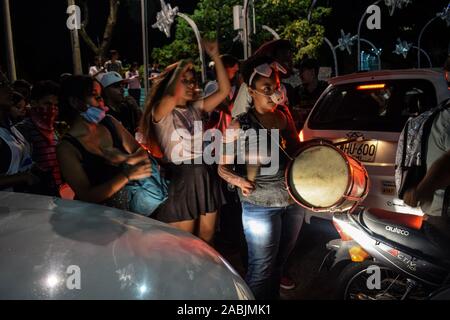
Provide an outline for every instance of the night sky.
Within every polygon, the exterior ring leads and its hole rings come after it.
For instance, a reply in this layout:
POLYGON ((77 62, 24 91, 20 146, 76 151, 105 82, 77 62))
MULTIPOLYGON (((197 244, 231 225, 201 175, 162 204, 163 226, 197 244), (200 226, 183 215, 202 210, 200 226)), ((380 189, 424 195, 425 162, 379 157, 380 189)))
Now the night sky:
MULTIPOLYGON (((16 60, 18 77, 33 81, 46 78, 57 79, 62 72, 72 72, 70 36, 69 31, 66 27, 66 15, 67 0, 49 1, 10 0, 16 56, 16 60)), ((419 32, 422 26, 448 3, 448 0, 414 0, 410 7, 398 11, 391 18, 382 4, 382 29, 373 31, 365 29, 361 35, 384 49, 382 59, 385 68, 405 68, 412 67, 415 59, 415 51, 406 60, 393 54, 396 37, 416 43, 419 32)), ((122 1, 121 8, 111 47, 120 51, 123 62, 142 61, 140 11, 140 0, 122 1)), ((356 33, 359 18, 365 9, 374 0, 322 0, 317 3, 332 5, 333 14, 324 21, 327 36, 335 45, 339 37, 341 27, 346 32, 356 33)), ((450 38, 450 29, 440 20, 433 23, 424 36, 422 47, 432 56, 433 64, 440 67, 448 53, 450 38)), ((88 31, 94 41, 102 37, 108 10, 108 0, 90 0, 90 20, 88 31)), ((355 53, 351 55, 338 53, 339 64, 342 71, 351 72, 356 58, 355 53)), ((150 47, 158 47, 170 41, 158 30, 150 29, 150 47)), ((178 6, 184 13, 192 13, 197 1, 170 0, 171 6, 178 6)), ((81 39, 83 66, 86 71, 94 55, 81 39)), ((159 6, 159 0, 149 1, 149 20, 153 25, 159 6)), ((323 65, 331 65, 331 55, 324 46, 320 53, 319 59, 323 65)), ((1 55, 0 63, 5 69, 5 45, 3 29, 0 33, 1 55)), ((239 49, 235 54, 241 54, 239 49)))

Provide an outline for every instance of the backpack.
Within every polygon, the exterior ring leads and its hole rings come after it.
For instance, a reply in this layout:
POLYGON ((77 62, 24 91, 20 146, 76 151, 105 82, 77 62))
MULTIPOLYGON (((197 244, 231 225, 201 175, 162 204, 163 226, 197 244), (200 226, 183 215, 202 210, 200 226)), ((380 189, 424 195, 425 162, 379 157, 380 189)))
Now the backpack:
POLYGON ((450 107, 450 99, 447 99, 437 107, 423 113, 416 117, 408 119, 402 131, 399 139, 396 153, 395 168, 395 178, 396 190, 399 198, 403 199, 405 191, 418 185, 425 175, 427 170, 426 157, 428 138, 435 118, 440 112, 450 107))

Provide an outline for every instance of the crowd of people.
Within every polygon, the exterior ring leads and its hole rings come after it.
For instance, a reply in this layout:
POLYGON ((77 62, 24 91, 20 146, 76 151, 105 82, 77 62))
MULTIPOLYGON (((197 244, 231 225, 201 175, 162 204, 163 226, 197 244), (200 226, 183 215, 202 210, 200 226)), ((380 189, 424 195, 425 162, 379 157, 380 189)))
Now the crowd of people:
MULTIPOLYGON (((21 79, 12 84, 2 79, 0 90, 0 190, 33 193, 75 199, 133 211, 130 188, 137 189, 142 181, 162 176, 171 183, 150 184, 155 188, 167 187, 166 196, 144 214, 195 235, 213 246, 217 230, 223 240, 236 241, 241 227, 248 250, 246 281, 257 299, 274 299, 279 297, 280 284, 292 289, 285 265, 298 237, 304 218, 304 210, 291 199, 284 183, 284 174, 288 159, 301 146, 298 135, 310 110, 327 85, 318 79, 318 62, 307 58, 298 66, 299 76, 294 73, 291 45, 285 40, 277 40, 265 44, 243 63, 231 55, 220 55, 217 42, 204 42, 204 48, 214 65, 214 77, 202 91, 192 61, 183 60, 170 65, 161 72, 158 65, 153 65, 151 72, 152 86, 143 110, 140 105, 141 79, 137 62, 125 73, 117 51, 111 51, 111 59, 105 63, 98 57, 87 75, 64 75, 59 82, 39 81, 32 85, 21 79), (257 158, 258 166, 236 164, 236 154, 225 154, 218 164, 207 164, 202 159, 204 146, 198 147, 193 141, 207 129, 216 129, 223 133, 223 146, 236 144, 238 130, 278 129, 280 133, 276 145, 280 152, 278 169, 272 174, 261 174, 261 168, 269 165, 246 148, 246 158, 257 158), (236 213, 229 210, 230 202, 237 203, 236 213), (182 157, 174 157, 181 145, 182 157), (196 129, 198 122, 205 124, 200 131, 196 129), (127 97, 123 89, 126 85, 129 91, 127 97)), ((448 119, 442 123, 447 135, 445 142, 448 151, 448 119)), ((418 195, 414 194, 407 201, 416 205, 418 195)), ((442 162, 448 163, 448 152, 442 162)))

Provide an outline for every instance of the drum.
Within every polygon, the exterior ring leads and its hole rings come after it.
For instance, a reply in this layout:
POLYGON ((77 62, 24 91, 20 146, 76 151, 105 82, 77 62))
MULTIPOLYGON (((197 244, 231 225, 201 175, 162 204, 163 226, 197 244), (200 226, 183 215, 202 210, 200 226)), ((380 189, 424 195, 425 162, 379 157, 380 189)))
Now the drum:
POLYGON ((367 172, 363 165, 357 160, 346 154, 329 142, 324 140, 316 140, 304 145, 298 152, 294 159, 291 161, 286 170, 286 182, 289 193, 296 202, 303 207, 315 212, 339 212, 353 210, 367 196, 369 188, 369 181, 367 172))

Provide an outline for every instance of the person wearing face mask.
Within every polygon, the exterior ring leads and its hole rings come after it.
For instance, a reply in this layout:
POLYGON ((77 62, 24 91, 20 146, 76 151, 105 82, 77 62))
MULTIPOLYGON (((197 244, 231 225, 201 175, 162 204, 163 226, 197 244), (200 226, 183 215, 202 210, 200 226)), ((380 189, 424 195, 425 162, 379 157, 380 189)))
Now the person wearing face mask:
POLYGON ((242 206, 242 219, 248 250, 248 266, 246 281, 257 299, 275 299, 279 297, 280 282, 284 264, 295 244, 304 218, 304 210, 291 199, 285 186, 284 173, 289 160, 301 146, 292 117, 287 107, 283 106, 283 93, 280 89, 280 81, 278 73, 283 71, 283 67, 272 58, 260 56, 251 58, 244 62, 242 74, 252 100, 250 109, 236 118, 230 125, 224 137, 224 150, 238 150, 239 146, 229 147, 238 142, 245 143, 245 159, 256 159, 256 164, 247 162, 245 166, 236 162, 236 152, 222 154, 222 158, 218 170, 219 174, 225 181, 239 188, 239 194, 242 206), (246 133, 255 130, 257 141, 247 138, 242 142, 240 129, 246 133), (261 129, 275 129, 279 136, 267 135, 261 129), (257 152, 264 145, 271 145, 266 153, 257 152), (262 170, 273 165, 275 169, 270 172, 262 170), (257 142, 258 148, 250 148, 257 142))
POLYGON ((211 112, 226 98, 230 91, 230 83, 220 56, 217 42, 204 42, 204 48, 215 64, 219 90, 203 99, 196 99, 197 83, 192 63, 184 60, 169 67, 161 74, 153 86, 145 110, 141 125, 141 131, 147 141, 155 141, 162 151, 163 155, 172 179, 169 185, 168 200, 157 214, 156 219, 170 224, 180 229, 194 234, 206 242, 211 243, 214 235, 217 211, 221 206, 223 199, 216 170, 204 163, 203 154, 203 139, 202 112, 211 112))
POLYGON ((51 81, 42 81, 36 83, 33 87, 30 95, 31 105, 30 116, 19 123, 15 126, 23 135, 31 145, 32 149, 32 158, 36 165, 45 173, 42 177, 46 182, 43 186, 42 193, 48 195, 55 196, 59 195, 59 188, 61 184, 61 178, 59 166, 56 157, 56 146, 58 141, 55 132, 54 124, 58 114, 58 107, 59 85, 51 81))
POLYGON ((70 76, 62 84, 60 99, 60 118, 68 123, 70 130, 65 134, 57 148, 57 156, 60 166, 62 175, 74 192, 76 199, 88 202, 96 203, 127 210, 129 205, 128 194, 124 187, 130 182, 150 177, 151 173, 151 165, 146 151, 142 149, 129 132, 115 119, 107 114, 108 109, 105 105, 101 96, 101 85, 88 76, 70 76), (111 150, 118 150, 122 155, 120 161, 111 156, 111 150))

